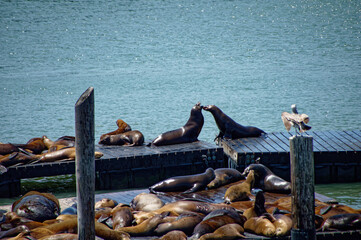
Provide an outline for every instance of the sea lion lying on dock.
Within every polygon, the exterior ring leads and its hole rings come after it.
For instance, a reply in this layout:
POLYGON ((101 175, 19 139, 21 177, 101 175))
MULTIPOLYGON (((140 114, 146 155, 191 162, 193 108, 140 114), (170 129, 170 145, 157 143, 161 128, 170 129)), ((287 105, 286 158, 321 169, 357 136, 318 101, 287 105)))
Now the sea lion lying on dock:
POLYGON ((180 176, 172 177, 160 182, 153 185, 153 186, 149 187, 149 191, 153 193, 162 192, 173 192, 184 191, 184 193, 192 193, 203 189, 215 178, 215 174, 213 169, 212 168, 208 168, 204 173, 192 175, 180 176))
POLYGON ((217 188, 219 187, 245 178, 237 169, 229 168, 219 168, 214 170, 215 174, 215 179, 212 180, 207 186, 208 189, 212 189, 217 188))
POLYGON ((230 203, 236 201, 240 201, 249 200, 251 195, 251 191, 255 181, 254 171, 250 170, 245 181, 239 184, 233 185, 227 189, 227 190, 224 196, 224 202, 229 204, 230 203))
POLYGON ((103 137, 107 135, 114 135, 130 131, 132 130, 130 126, 131 125, 129 125, 121 119, 118 119, 116 122, 116 123, 118 127, 119 128, 111 132, 103 134, 100 136, 100 140, 102 140, 103 137))
POLYGON ((128 131, 123 133, 112 135, 104 135, 99 142, 99 144, 108 145, 115 145, 134 146, 139 146, 143 145, 144 141, 144 137, 142 133, 137 130, 133 130, 135 131, 128 131))

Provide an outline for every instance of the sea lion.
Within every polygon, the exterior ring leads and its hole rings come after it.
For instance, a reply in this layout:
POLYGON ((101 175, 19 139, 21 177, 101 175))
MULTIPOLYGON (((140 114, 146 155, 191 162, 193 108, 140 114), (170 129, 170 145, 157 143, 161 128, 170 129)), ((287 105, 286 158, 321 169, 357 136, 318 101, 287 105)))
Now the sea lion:
POLYGON ((144 137, 142 133, 137 130, 133 130, 135 131, 128 131, 123 133, 112 135, 107 135, 103 136, 99 142, 99 144, 108 145, 116 145, 135 146, 139 146, 143 145, 144 141, 144 137))
POLYGON ((26 164, 37 159, 36 155, 28 153, 22 152, 13 152, 13 153, 5 155, 1 157, 0 158, 0 164, 4 166, 4 167, 8 167, 10 166, 26 164))
POLYGON ((156 138, 151 142, 151 145, 158 146, 176 144, 185 143, 189 143, 193 142, 198 141, 198 137, 200 133, 204 123, 204 118, 202 114, 202 106, 198 103, 194 105, 191 111, 190 116, 186 124, 181 128, 170 131, 163 133, 156 138))
POLYGON ((325 220, 321 227, 322 232, 323 231, 328 230, 350 230, 361 229, 361 214, 340 214, 332 216, 325 220))
POLYGON ((255 198, 254 205, 250 208, 244 211, 243 215, 248 219, 252 218, 253 217, 258 217, 266 213, 268 213, 267 212, 264 205, 265 205, 265 198, 263 192, 264 191, 258 191, 255 198))
POLYGON ((118 119, 116 122, 116 123, 118 127, 118 129, 108 133, 103 134, 100 136, 100 140, 106 135, 114 135, 122 133, 129 131, 131 131, 132 130, 130 126, 125 122, 121 119, 118 119))
POLYGON ((228 204, 235 201, 240 201, 249 200, 251 195, 251 191, 254 184, 255 179, 254 175, 254 171, 251 170, 248 174, 246 179, 244 182, 230 186, 226 191, 224 197, 224 202, 228 204))
POLYGON ((53 195, 49 193, 42 193, 35 191, 30 191, 18 200, 12 204, 12 211, 16 213, 18 216, 27 218, 35 221, 42 222, 49 219, 55 219, 59 215, 60 211, 60 207, 58 199, 53 195))
POLYGON ((242 226, 236 223, 231 223, 220 227, 213 232, 214 233, 208 233, 203 235, 198 239, 201 240, 217 240, 215 239, 223 240, 227 240, 240 239, 247 238, 243 235, 244 231, 244 230, 242 226))
POLYGON ((113 229, 116 230, 121 229, 119 228, 131 226, 134 219, 134 217, 131 208, 127 205, 119 203, 116 207, 112 209, 111 213, 113 220, 113 229))
POLYGON ((52 152, 58 150, 59 150, 66 147, 74 147, 75 142, 75 138, 73 142, 69 140, 66 140, 62 139, 55 141, 50 140, 45 134, 42 138, 43 141, 48 150, 48 152, 52 152))
POLYGON ((292 220, 289 216, 282 214, 275 214, 273 215, 274 221, 272 221, 276 229, 275 236, 280 237, 289 235, 293 225, 292 220))
POLYGON ((15 146, 21 148, 30 152, 31 153, 35 154, 39 154, 46 150, 46 147, 42 139, 43 138, 32 138, 25 144, 12 144, 15 146))
POLYGON ((10 154, 14 152, 18 152, 19 150, 20 149, 13 144, 9 143, 5 144, 6 143, 1 143, 0 146, 0 155, 5 155, 10 154))
POLYGON ((203 106, 203 110, 211 112, 220 131, 218 135, 215 139, 219 138, 232 139, 252 137, 258 137, 265 133, 264 131, 256 127, 250 126, 244 126, 239 124, 232 119, 224 113, 217 106, 213 105, 209 105, 207 106, 203 106))
POLYGON ((131 208, 136 211, 141 211, 148 212, 153 211, 160 208, 164 206, 164 203, 157 195, 149 193, 145 193, 143 192, 134 197, 130 203, 131 208))
POLYGON ((161 214, 157 214, 152 217, 135 226, 123 227, 118 228, 117 231, 120 231, 128 233, 131 236, 145 236, 153 234, 154 229, 159 225, 164 217, 165 216, 161 214))
POLYGON ((187 240, 187 235, 183 232, 178 230, 174 230, 172 231, 171 231, 164 235, 160 238, 157 240, 187 240))
POLYGON ((201 222, 203 218, 200 214, 189 212, 187 213, 183 213, 177 217, 175 221, 162 223, 158 225, 156 229, 153 231, 158 235, 163 235, 173 230, 179 230, 187 234, 187 235, 192 234, 194 228, 197 224, 201 222))
MULTIPOLYGON (((74 160, 76 156, 76 151, 75 147, 66 147, 59 150, 52 152, 46 153, 39 155, 38 154, 37 160, 32 163, 43 162, 52 162, 60 160, 74 160)), ((94 155, 95 155, 95 159, 101 158, 103 155, 103 153, 99 152, 95 152, 94 155)))
POLYGON ((244 175, 243 177, 240 172, 236 169, 230 168, 219 168, 214 170, 215 174, 215 179, 212 180, 207 186, 208 189, 213 189, 230 183, 235 182, 239 180, 244 179, 244 175))
POLYGON ((204 214, 208 214, 213 211, 217 209, 230 209, 234 210, 234 208, 228 205, 224 204, 220 204, 210 203, 198 201, 183 200, 179 200, 179 201, 168 203, 166 204, 162 207, 158 209, 151 212, 142 212, 136 213, 134 214, 137 223, 149 218, 154 215, 163 213, 164 212, 169 212, 173 215, 177 216, 183 213, 190 212, 194 212, 204 214))
POLYGON ((106 198, 102 198, 102 199, 96 202, 95 205, 95 209, 99 208, 108 207, 113 208, 117 206, 118 205, 117 201, 116 201, 112 199, 106 198))
POLYGON ((19 226, 9 229, 10 230, 1 231, 1 228, 0 231, 0 239, 2 239, 6 237, 12 237, 20 233, 28 233, 31 231, 24 225, 19 225, 19 226))
POLYGON ((221 210, 216 210, 208 214, 194 229, 191 239, 197 239, 201 237, 201 236, 205 234, 214 232, 216 229, 224 225, 232 223, 236 223, 242 225, 244 224, 246 220, 244 216, 239 215, 235 210, 227 210, 219 209, 221 210))
POLYGON ((203 189, 206 188, 207 184, 212 181, 215 177, 215 174, 213 169, 212 168, 208 168, 204 173, 192 175, 180 176, 169 178, 153 185, 153 186, 149 187, 149 191, 153 193, 160 192, 175 192, 184 191, 184 193, 192 193, 203 189))
POLYGON ((266 192, 280 193, 284 193, 287 194, 291 193, 291 186, 290 182, 286 181, 273 173, 272 171, 262 164, 251 164, 243 171, 242 175, 244 176, 248 174, 250 170, 254 170, 255 176, 255 181, 254 188, 259 188, 266 192))
POLYGON ((244 225, 244 229, 247 231, 248 231, 258 234, 256 235, 261 235, 269 237, 271 237, 275 236, 276 232, 276 229, 272 222, 265 216, 261 216, 259 217, 253 217, 247 220, 244 225))

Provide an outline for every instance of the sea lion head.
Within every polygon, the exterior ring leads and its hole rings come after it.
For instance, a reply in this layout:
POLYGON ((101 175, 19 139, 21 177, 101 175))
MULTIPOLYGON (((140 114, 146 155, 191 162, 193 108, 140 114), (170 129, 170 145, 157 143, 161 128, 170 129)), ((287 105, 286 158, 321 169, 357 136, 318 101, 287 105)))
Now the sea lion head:
POLYGON ((125 122, 121 119, 118 119, 116 122, 116 123, 120 130, 121 128, 123 131, 124 132, 130 131, 132 130, 130 126, 125 122))
POLYGON ((200 111, 203 109, 203 105, 202 107, 200 102, 199 102, 193 106, 192 110, 200 111))
POLYGON ((212 112, 213 111, 217 108, 215 105, 206 105, 208 106, 203 106, 203 109, 206 111, 212 112))

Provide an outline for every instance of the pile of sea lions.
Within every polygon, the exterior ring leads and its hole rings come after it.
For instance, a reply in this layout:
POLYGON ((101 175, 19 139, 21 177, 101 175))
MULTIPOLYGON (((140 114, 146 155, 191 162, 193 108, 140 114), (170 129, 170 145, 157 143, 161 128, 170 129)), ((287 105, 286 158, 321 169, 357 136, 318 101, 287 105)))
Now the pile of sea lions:
MULTIPOLYGON (((23 144, 19 144, 9 143, 6 144, 0 143, 0 166, 3 166, 6 172, 6 167, 27 164, 50 162, 60 161, 67 160, 74 160, 76 155, 75 146, 75 137, 71 136, 63 136, 54 141, 51 140, 45 135, 40 138, 34 138, 30 139, 27 143, 23 144)), ((95 152, 95 158, 100 158, 104 155, 100 152, 95 152)))
MULTIPOLYGON (((287 192, 287 185, 283 184, 284 191, 279 191, 281 186, 277 186, 277 194, 273 192, 272 184, 277 185, 283 179, 267 178, 274 174, 262 165, 253 164, 241 174, 235 169, 207 169, 205 173, 185 176, 176 176, 149 187, 150 193, 143 192, 134 197, 130 203, 120 203, 113 199, 103 198, 95 203, 95 233, 98 238, 107 239, 130 239, 134 237, 152 237, 152 239, 240 239, 259 236, 274 237, 288 236, 293 226, 291 212, 291 197, 287 192), (208 200, 204 201, 196 196, 206 196, 208 200), (216 196, 224 194, 223 201, 216 196)), ((0 211, 0 239, 77 239, 77 205, 75 204, 61 211, 58 200, 51 194, 32 191, 15 201, 10 212, 0 211)), ((315 224, 317 231, 350 230, 361 230, 361 209, 354 209, 345 205, 324 203, 316 199, 315 204, 315 224)))

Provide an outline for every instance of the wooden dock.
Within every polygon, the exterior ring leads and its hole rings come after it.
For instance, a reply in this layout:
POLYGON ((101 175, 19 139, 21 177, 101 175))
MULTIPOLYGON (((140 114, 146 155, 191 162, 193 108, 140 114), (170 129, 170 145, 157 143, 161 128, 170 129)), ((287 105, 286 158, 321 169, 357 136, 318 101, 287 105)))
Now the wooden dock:
MULTIPOLYGON (((201 141, 192 143, 154 147, 142 146, 136 147, 110 146, 96 145, 94 150, 102 152, 105 155, 100 159, 95 160, 96 182, 96 189, 101 190, 137 188, 141 188, 148 187, 162 180, 173 176, 194 174, 204 172, 207 167, 217 168, 226 166, 224 159, 223 149, 212 143, 201 141)), ((21 179, 29 178, 55 176, 75 173, 75 161, 66 160, 50 163, 40 163, 8 167, 8 171, 0 176, 0 197, 9 197, 18 196, 21 192, 21 179)))
MULTIPOLYGON (((303 133, 313 137, 314 164, 315 168, 315 183, 322 183, 357 182, 361 181, 361 130, 354 130, 352 131, 316 131, 303 133)), ((260 158, 260 162, 270 168, 273 172, 286 180, 290 181, 290 166, 289 139, 293 134, 286 132, 278 132, 274 133, 270 133, 264 136, 256 138, 246 138, 231 140, 223 140, 217 144, 223 147, 225 153, 228 157, 228 165, 241 171, 250 164, 255 162, 256 158, 260 158)))

